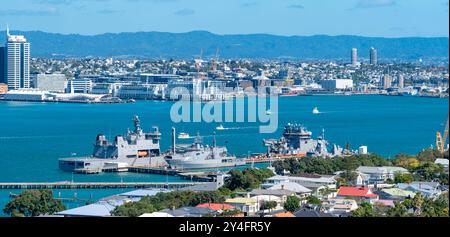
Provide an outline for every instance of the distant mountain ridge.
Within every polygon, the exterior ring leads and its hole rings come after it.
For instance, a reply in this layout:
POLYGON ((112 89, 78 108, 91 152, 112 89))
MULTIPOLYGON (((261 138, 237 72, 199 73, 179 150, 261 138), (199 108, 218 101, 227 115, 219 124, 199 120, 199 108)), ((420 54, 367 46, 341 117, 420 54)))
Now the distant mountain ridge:
MULTIPOLYGON (((195 31, 184 33, 147 32, 125 33, 109 33, 91 36, 72 34, 67 35, 37 31, 15 31, 11 33, 25 35, 32 44, 32 57, 129 57, 152 58, 180 58, 191 59, 199 55, 202 48, 205 59, 213 57, 219 47, 221 58, 277 59, 281 58, 290 59, 335 59, 350 58, 350 48, 358 48, 359 57, 369 58, 369 47, 376 47, 380 59, 392 59, 415 60, 422 57, 427 58, 437 57, 448 58, 449 54, 449 37, 419 37, 393 38, 350 36, 328 36, 324 35, 308 36, 281 36, 265 34, 231 35, 219 35, 204 31, 195 31)), ((0 35, 5 35, 4 30, 0 35)))

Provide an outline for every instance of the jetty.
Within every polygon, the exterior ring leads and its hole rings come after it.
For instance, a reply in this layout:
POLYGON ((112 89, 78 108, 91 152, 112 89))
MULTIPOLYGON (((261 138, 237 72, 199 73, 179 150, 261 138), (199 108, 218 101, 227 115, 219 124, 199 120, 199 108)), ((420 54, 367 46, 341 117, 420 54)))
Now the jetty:
POLYGON ((65 182, 53 182, 55 183, 47 182, 23 183, 0 183, 0 189, 14 189, 18 190, 25 189, 140 189, 153 188, 174 189, 178 189, 192 186, 200 184, 204 184, 207 182, 71 182, 67 181, 65 182))

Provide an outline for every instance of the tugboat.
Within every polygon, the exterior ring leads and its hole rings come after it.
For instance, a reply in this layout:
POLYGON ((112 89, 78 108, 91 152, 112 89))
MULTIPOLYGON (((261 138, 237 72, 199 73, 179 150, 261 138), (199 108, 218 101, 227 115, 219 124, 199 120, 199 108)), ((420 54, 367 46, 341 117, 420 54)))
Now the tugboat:
POLYGON ((242 166, 246 164, 245 160, 236 158, 235 156, 229 155, 226 147, 221 147, 216 145, 216 140, 214 135, 214 140, 211 146, 203 144, 200 136, 198 135, 193 144, 186 144, 176 145, 175 140, 175 127, 172 130, 172 148, 168 155, 164 156, 166 161, 172 169, 186 170, 231 167, 242 166))

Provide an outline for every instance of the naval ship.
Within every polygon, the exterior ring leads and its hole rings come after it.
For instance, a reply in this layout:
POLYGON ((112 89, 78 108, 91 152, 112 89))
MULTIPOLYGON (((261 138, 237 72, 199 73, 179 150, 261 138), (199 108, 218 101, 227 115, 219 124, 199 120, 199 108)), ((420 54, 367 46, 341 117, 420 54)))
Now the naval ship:
POLYGON ((201 137, 198 134, 193 144, 184 144, 176 145, 175 134, 175 128, 172 128, 172 145, 171 150, 165 157, 166 162, 168 163, 171 169, 185 170, 200 169, 231 167, 241 166, 247 164, 243 159, 239 159, 234 156, 229 155, 226 147, 221 147, 216 145, 216 140, 214 135, 213 143, 211 146, 203 144, 201 137))
POLYGON ((312 138, 312 132, 308 131, 304 126, 297 124, 287 124, 284 128, 283 132, 283 136, 279 139, 263 139, 264 146, 268 147, 268 154, 272 155, 287 156, 294 156, 301 157, 305 156, 314 157, 331 157, 341 155, 349 151, 343 149, 337 145, 333 145, 331 151, 328 151, 328 146, 329 144, 327 140, 325 140, 324 130, 322 130, 322 135, 315 139, 312 138))
POLYGON ((97 135, 92 156, 84 157, 63 158, 59 159, 59 165, 60 169, 70 172, 91 173, 97 173, 105 171, 127 171, 127 167, 134 166, 145 166, 154 167, 168 165, 165 162, 160 150, 160 142, 161 134, 156 126, 151 132, 145 133, 141 127, 139 117, 135 116, 133 120, 134 124, 134 131, 129 131, 123 136, 116 136, 113 142, 109 142, 103 134, 97 135))

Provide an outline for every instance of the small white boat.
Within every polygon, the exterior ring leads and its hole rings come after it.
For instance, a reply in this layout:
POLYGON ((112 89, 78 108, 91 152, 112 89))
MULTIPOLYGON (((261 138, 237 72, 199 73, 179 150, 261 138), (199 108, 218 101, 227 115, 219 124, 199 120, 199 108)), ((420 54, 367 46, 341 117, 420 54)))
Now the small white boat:
POLYGON ((266 113, 266 115, 271 115, 272 114, 271 110, 267 110, 266 113))
POLYGON ((178 139, 189 139, 190 137, 191 136, 187 133, 181 133, 178 135, 178 139))
POLYGON ((216 130, 225 130, 224 126, 222 124, 218 126, 217 125, 216 130))
POLYGON ((320 112, 317 107, 315 107, 312 112, 314 114, 319 114, 320 112))

